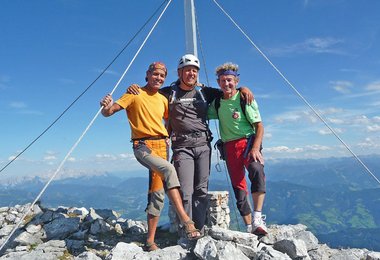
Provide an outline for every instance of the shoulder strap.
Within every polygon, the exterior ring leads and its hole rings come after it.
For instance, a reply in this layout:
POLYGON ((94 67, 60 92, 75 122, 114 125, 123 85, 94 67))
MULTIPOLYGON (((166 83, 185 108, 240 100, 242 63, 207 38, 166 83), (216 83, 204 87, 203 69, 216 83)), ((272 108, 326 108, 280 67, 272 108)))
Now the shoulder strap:
POLYGON ((220 102, 221 96, 217 96, 219 97, 216 97, 214 103, 216 111, 218 117, 219 119, 219 115, 218 111, 220 107, 220 102))
POLYGON ((241 94, 240 97, 240 105, 244 116, 246 117, 246 104, 247 104, 245 100, 241 98, 241 94))
MULTIPOLYGON (((173 82, 172 84, 171 82, 170 89, 171 87, 171 92, 169 96, 169 104, 170 104, 174 103, 176 100, 176 92, 178 91, 178 87, 177 82, 173 82)), ((169 106, 169 111, 170 109, 170 105, 169 106)))
POLYGON ((203 92, 203 87, 201 86, 196 86, 195 89, 197 93, 198 93, 201 98, 202 102, 207 103, 207 102, 204 96, 202 90, 203 92))
MULTIPOLYGON (((171 93, 169 97, 169 103, 171 104, 177 101, 177 99, 176 95, 179 89, 179 81, 177 80, 178 81, 174 82, 170 85, 171 89, 171 93)), ((205 86, 196 86, 195 89, 195 91, 199 94, 195 97, 198 98, 198 95, 202 101, 202 102, 207 103, 207 102, 202 91, 204 87, 205 86)))

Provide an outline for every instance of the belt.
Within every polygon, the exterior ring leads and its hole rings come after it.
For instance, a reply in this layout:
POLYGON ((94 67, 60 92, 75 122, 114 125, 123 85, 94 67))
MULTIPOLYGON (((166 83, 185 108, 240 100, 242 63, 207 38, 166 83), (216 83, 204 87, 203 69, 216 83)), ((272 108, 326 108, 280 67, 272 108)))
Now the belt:
POLYGON ((195 131, 197 132, 185 133, 187 134, 175 133, 173 132, 171 136, 174 141, 177 138, 195 138, 206 137, 208 136, 208 132, 204 131, 195 131))
POLYGON ((164 136, 151 136, 153 137, 148 137, 138 138, 132 139, 131 142, 135 141, 139 141, 152 140, 158 140, 165 139, 168 137, 164 136))

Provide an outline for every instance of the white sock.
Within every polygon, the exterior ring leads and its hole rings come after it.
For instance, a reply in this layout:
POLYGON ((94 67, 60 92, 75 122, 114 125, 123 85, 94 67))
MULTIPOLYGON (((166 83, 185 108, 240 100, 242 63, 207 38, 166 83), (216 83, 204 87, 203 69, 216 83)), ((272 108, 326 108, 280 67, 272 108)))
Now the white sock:
POLYGON ((256 218, 261 218, 262 216, 262 212, 260 211, 254 211, 254 213, 253 217, 256 218))

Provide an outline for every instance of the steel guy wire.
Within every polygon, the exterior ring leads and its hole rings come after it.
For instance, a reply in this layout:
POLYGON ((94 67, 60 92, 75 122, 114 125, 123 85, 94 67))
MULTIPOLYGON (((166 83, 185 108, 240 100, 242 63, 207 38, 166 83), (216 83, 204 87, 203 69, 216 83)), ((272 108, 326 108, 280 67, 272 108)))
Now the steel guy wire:
POLYGON ((111 66, 119 57, 132 42, 145 27, 152 19, 158 12, 166 1, 168 0, 164 0, 163 2, 148 19, 134 35, 122 49, 113 59, 102 71, 89 85, 79 96, 75 98, 72 102, 56 119, 35 138, 20 152, 16 155, 4 166, 0 169, 0 173, 16 160, 26 151, 38 140, 52 127, 53 127, 66 112, 84 95, 97 81, 111 66))
POLYGON ((271 61, 251 39, 234 20, 219 4, 216 0, 213 0, 214 2, 238 29, 248 40, 254 47, 264 58, 272 67, 283 79, 292 89, 303 101, 314 113, 325 125, 333 134, 345 147, 353 156, 364 168, 375 180, 380 185, 380 181, 363 162, 353 151, 343 140, 336 132, 327 122, 302 95, 285 76, 281 72, 271 61))
MULTIPOLYGON (((103 108, 102 106, 97 112, 84 131, 69 151, 64 158, 57 169, 46 184, 25 213, 24 214, 19 221, 14 227, 3 243, 0 247, 0 252, 4 248, 26 217, 37 202, 41 197, 49 185, 53 180, 61 169, 69 157, 75 149, 79 144, 85 135, 93 124, 103 108)), ((129 64, 120 78, 113 89, 110 93, 112 94, 116 89, 122 80, 132 64, 150 36, 168 7, 172 0, 169 0, 167 4, 155 23, 151 29, 146 37, 129 64)))

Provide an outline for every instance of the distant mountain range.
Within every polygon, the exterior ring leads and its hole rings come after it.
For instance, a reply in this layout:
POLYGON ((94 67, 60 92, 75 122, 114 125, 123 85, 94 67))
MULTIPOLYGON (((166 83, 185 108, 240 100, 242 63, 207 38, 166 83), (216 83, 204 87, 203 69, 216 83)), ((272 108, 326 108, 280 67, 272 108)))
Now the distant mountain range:
MULTIPOLYGON (((337 185, 348 187, 351 189, 379 188, 380 184, 373 178, 355 158, 351 157, 346 157, 342 158, 331 158, 299 160, 292 159, 286 160, 282 160, 275 162, 267 161, 265 166, 268 180, 276 182, 279 181, 286 181, 291 183, 303 185, 308 187, 329 188, 333 189, 337 185)), ((361 161, 367 166, 372 173, 380 180, 380 155, 372 155, 368 156, 360 157, 361 161)))
MULTIPOLYGON (((364 247, 371 250, 380 250, 380 212, 379 208, 380 194, 380 185, 352 158, 331 158, 315 160, 286 160, 275 162, 267 162, 265 167, 268 183, 268 188, 264 210, 267 216, 267 224, 305 224, 318 238, 322 242, 334 247, 364 247)), ((41 199, 43 204, 49 207, 56 207, 60 205, 80 207, 107 208, 115 209, 126 217, 134 219, 145 219, 146 193, 148 183, 146 178, 124 178, 119 174, 104 173, 93 176, 88 175, 82 177, 62 179, 52 182, 41 199)), ((36 177, 16 183, 0 183, 0 207, 27 203, 33 201, 42 188, 46 181, 36 177)), ((210 190, 227 190, 231 191, 229 181, 225 172, 217 173, 213 169, 210 182, 210 190)), ((380 156, 369 156, 362 159, 373 173, 380 173, 380 156)), ((234 198, 230 196, 232 228, 238 229, 240 217, 236 218, 234 198)), ((161 222, 167 221, 167 215, 162 215, 161 222)))

